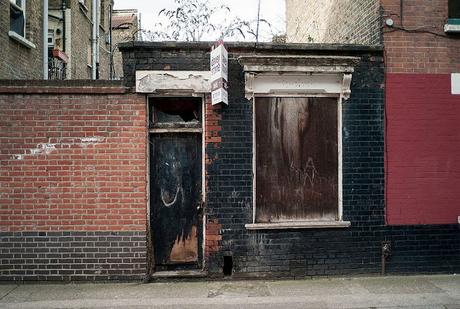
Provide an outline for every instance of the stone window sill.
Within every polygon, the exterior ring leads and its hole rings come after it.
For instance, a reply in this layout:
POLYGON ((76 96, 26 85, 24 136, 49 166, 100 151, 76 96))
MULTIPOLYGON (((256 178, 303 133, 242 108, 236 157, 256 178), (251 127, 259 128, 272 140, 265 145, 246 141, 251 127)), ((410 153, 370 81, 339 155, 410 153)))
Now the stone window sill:
POLYGON ((251 230, 264 230, 285 229, 308 229, 331 228, 347 228, 351 226, 351 223, 348 221, 299 221, 297 222, 290 222, 268 223, 254 223, 245 225, 246 229, 251 230))
POLYGON ((9 31, 8 33, 9 37, 21 44, 28 48, 36 48, 36 45, 31 42, 25 38, 13 31, 9 31))

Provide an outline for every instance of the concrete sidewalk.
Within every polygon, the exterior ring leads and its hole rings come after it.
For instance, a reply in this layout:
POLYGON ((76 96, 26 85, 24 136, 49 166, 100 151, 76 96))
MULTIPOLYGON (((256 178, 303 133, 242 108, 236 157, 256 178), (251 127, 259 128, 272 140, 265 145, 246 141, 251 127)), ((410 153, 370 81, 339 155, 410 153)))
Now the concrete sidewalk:
POLYGON ((0 285, 0 308, 198 308, 308 308, 427 308, 460 309, 460 276, 452 275, 438 275, 434 276, 402 276, 312 279, 289 281, 215 281, 154 283, 144 284, 140 283, 62 284, 40 284, 0 285))

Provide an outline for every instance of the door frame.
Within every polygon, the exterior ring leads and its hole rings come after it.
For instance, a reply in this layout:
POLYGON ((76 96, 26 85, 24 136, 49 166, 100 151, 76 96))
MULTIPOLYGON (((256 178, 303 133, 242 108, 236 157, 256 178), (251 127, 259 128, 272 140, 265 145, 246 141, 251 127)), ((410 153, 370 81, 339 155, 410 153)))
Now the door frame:
MULTIPOLYGON (((146 177, 147 195, 146 199, 147 215, 147 263, 147 275, 150 276, 156 271, 155 268, 156 267, 153 242, 151 231, 150 218, 151 220, 150 199, 151 194, 150 189, 150 173, 151 169, 150 162, 151 155, 150 146, 151 141, 149 135, 153 133, 149 126, 150 118, 150 100, 157 98, 201 98, 201 133, 193 129, 189 129, 189 133, 201 134, 201 147, 202 151, 201 166, 201 190, 202 201, 205 206, 206 199, 205 166, 205 155, 206 151, 205 136, 205 125, 206 105, 205 94, 187 93, 182 92, 177 94, 148 94, 146 97, 146 118, 147 134, 146 141, 148 146, 146 150, 147 151, 146 160, 146 177)), ((198 256, 198 269, 205 269, 205 251, 206 211, 203 211, 201 217, 201 243, 198 238, 198 246, 197 250, 202 252, 198 256)), ((186 132, 187 128, 183 128, 182 132, 186 132)))

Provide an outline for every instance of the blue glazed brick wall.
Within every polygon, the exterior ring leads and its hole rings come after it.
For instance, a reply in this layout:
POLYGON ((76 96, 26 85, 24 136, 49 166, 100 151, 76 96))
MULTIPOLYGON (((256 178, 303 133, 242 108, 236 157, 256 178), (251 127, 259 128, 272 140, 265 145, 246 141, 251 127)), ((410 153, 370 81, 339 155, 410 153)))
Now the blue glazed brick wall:
MULTIPOLYGON (((221 142, 208 145, 206 151, 212 161, 206 165, 207 191, 207 221, 220 228, 218 248, 207 255, 206 266, 211 276, 221 276, 224 256, 233 256, 233 277, 300 277, 322 275, 368 274, 381 272, 381 241, 391 241, 392 253, 387 261, 386 270, 391 273, 460 272, 460 232, 457 225, 439 225, 391 227, 385 224, 384 117, 384 74, 383 53, 379 49, 323 45, 296 47, 265 45, 255 47, 229 45, 229 106, 223 106, 219 112, 221 117, 219 121, 221 142), (343 219, 351 222, 351 228, 290 230, 252 231, 246 229, 244 225, 252 222, 252 147, 252 105, 244 96, 244 77, 242 68, 236 58, 243 53, 259 53, 281 55, 328 55, 361 57, 361 61, 355 69, 351 87, 352 93, 350 99, 343 103, 343 219)), ((128 87, 134 87, 135 70, 209 70, 209 44, 169 44, 152 43, 136 46, 123 46, 125 81, 128 87)))
POLYGON ((68 231, 64 232, 0 232, 1 241, 0 254, 0 281, 97 281, 120 280, 141 280, 145 278, 146 266, 146 240, 145 232, 91 232, 68 231))

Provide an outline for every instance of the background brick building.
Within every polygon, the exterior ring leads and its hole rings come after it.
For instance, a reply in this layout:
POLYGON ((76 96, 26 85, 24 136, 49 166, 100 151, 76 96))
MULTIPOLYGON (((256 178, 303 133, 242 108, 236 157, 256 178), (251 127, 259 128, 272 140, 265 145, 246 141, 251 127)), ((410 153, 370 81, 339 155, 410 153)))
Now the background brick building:
POLYGON ((18 25, 13 29, 11 25, 12 4, 8 1, 1 1, 0 6, 0 45, 2 48, 2 59, 0 62, 0 78, 7 79, 39 79, 43 78, 43 58, 42 53, 43 49, 42 28, 42 24, 43 10, 42 1, 36 0, 28 0, 23 11, 15 7, 16 17, 18 25), (24 16, 25 18, 25 31, 23 25, 24 16))
MULTIPOLYGON (((92 65, 92 1, 68 0, 50 0, 48 11, 48 41, 47 46, 43 46, 43 6, 42 1, 35 0, 23 1, 2 1, 1 5, 0 40, 4 47, 3 58, 0 64, 0 79, 43 79, 43 48, 48 49, 48 71, 49 79, 91 79, 92 65)), ((99 0, 99 31, 96 51, 98 52, 97 61, 98 79, 111 79, 111 48, 112 50, 110 22, 113 0, 99 0)))
POLYGON ((343 43, 373 45, 377 45, 381 43, 381 19, 379 0, 320 0, 316 1, 294 0, 286 0, 286 41, 289 43, 343 43))
MULTIPOLYGON (((49 49, 56 49, 65 53, 67 59, 66 70, 66 79, 92 79, 92 1, 88 0, 84 1, 76 0, 51 0, 49 3, 49 35, 54 38, 53 43, 49 45, 49 49)), ((99 0, 99 10, 100 14, 99 21, 99 36, 97 45, 98 59, 98 79, 111 79, 111 53, 110 24, 111 12, 113 5, 113 0, 99 0)))
POLYGON ((112 35, 113 67, 113 79, 123 79, 123 72, 122 53, 118 49, 118 45, 123 42, 131 41, 136 40, 140 38, 139 27, 139 16, 137 10, 127 9, 122 10, 114 10, 112 14, 112 35))

